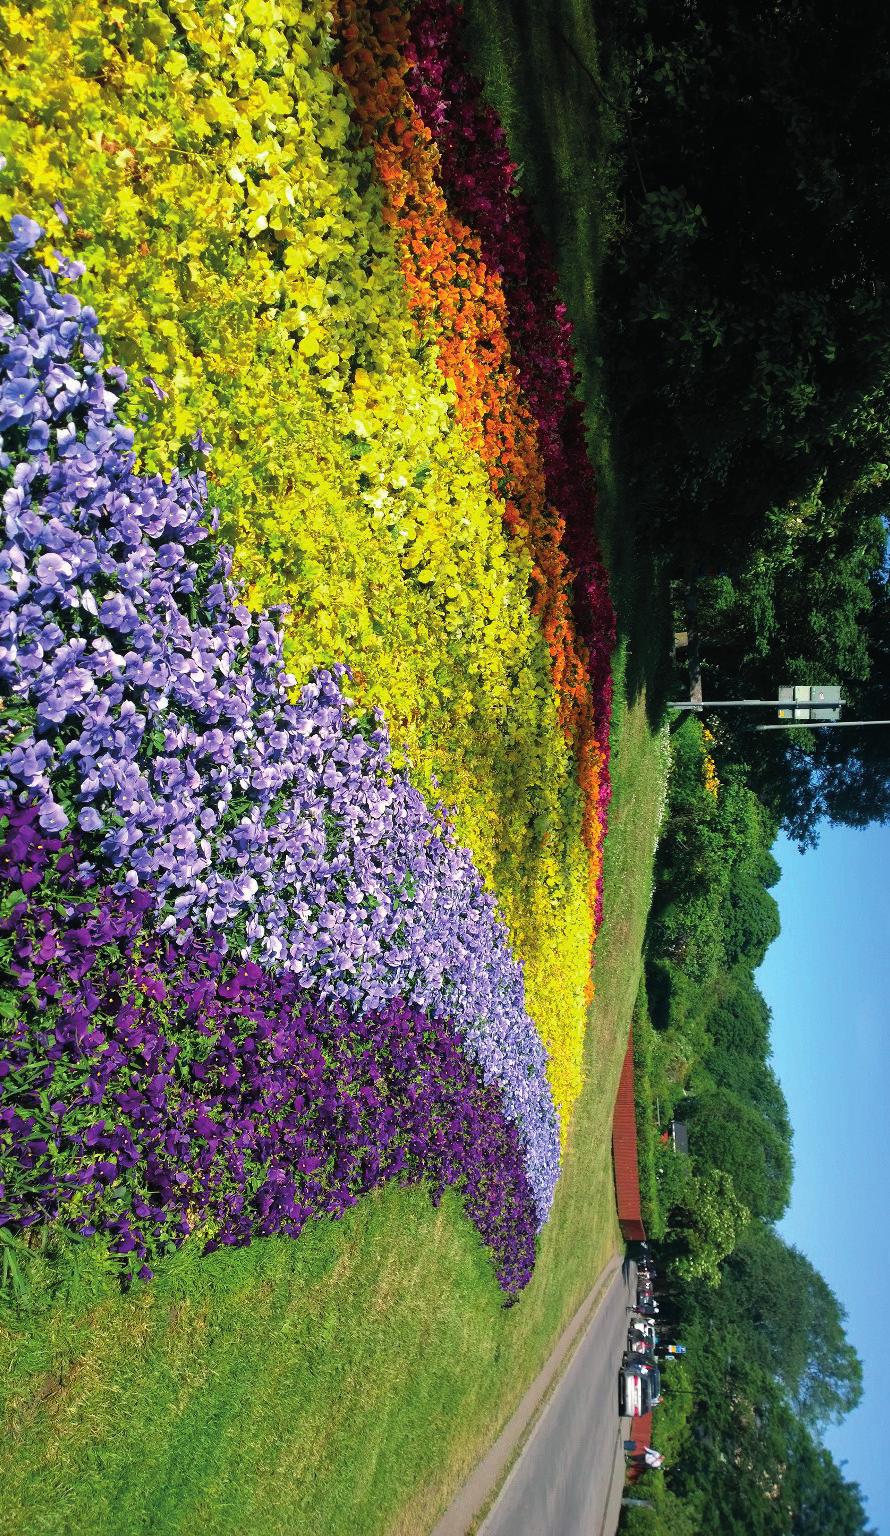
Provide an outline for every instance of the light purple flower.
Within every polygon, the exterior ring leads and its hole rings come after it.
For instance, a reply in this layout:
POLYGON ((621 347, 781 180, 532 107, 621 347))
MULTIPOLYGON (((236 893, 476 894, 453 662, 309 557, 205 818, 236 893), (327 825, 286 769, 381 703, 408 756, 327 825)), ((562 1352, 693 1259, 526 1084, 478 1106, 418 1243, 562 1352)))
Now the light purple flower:
POLYGON ((57 795, 61 775, 77 774, 78 822, 96 860, 118 878, 117 890, 149 889, 160 919, 187 911, 196 925, 272 969, 286 967, 321 998, 360 1011, 400 999, 454 1024, 485 1081, 498 1087, 507 1115, 519 1126, 540 1221, 548 1212, 559 1166, 557 1120, 546 1077, 546 1053, 525 1008, 522 970, 511 954, 506 928, 467 851, 456 845, 449 820, 393 768, 382 717, 359 723, 345 694, 346 668, 318 672, 292 703, 280 628, 265 615, 252 615, 229 578, 230 554, 211 541, 204 473, 139 476, 115 412, 123 376, 112 393, 86 350, 101 355, 95 316, 46 273, 22 286, 10 347, 0 362, 0 388, 11 375, 33 382, 32 414, 55 423, 47 446, 27 451, 16 471, 3 556, 11 581, 0 575, 0 681, 10 701, 3 723, 38 718, 39 741, 26 724, 16 742, 0 743, 0 793, 36 795, 49 829, 66 825, 57 795))

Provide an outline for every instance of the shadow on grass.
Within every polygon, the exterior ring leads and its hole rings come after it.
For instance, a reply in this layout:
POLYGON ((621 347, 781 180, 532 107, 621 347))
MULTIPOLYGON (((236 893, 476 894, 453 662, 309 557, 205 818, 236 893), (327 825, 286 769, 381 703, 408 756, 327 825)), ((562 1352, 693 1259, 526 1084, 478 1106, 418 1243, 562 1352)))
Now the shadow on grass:
POLYGON ((671 675, 671 615, 668 583, 659 566, 641 518, 622 491, 606 386, 599 304, 602 274, 610 248, 621 236, 624 225, 622 182, 628 84, 620 56, 603 48, 588 0, 468 0, 465 6, 470 52, 488 98, 500 115, 519 174, 520 189, 532 206, 556 256, 561 291, 574 326, 576 358, 586 416, 590 452, 599 477, 598 534, 609 571, 619 630, 614 669, 616 711, 633 704, 644 693, 650 727, 661 723, 671 675))

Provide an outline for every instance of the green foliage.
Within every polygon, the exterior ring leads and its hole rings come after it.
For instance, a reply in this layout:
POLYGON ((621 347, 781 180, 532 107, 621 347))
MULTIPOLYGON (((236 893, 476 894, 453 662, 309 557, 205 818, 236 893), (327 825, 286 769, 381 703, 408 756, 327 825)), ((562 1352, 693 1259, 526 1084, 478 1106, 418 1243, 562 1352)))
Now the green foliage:
POLYGON ((686 1192, 686 1180, 691 1171, 688 1158, 675 1153, 671 1145, 662 1141, 662 1127, 667 1125, 684 1099, 691 1055, 680 1034, 659 1032, 653 1028, 646 1005, 645 985, 641 982, 633 1019, 634 1075, 637 1104, 638 1155, 644 1223, 650 1238, 661 1239, 666 1236, 669 1211, 686 1192))
POLYGON ((651 1475, 627 1492, 629 1497, 637 1497, 653 1508, 622 1508, 619 1530, 622 1536, 702 1536, 707 1529, 707 1499, 703 1492, 678 1498, 661 1476, 651 1475))
MULTIPOLYGON (((610 378, 623 472, 655 552, 681 591, 681 629, 695 608, 706 691, 712 697, 774 697, 779 682, 837 681, 850 703, 849 717, 885 718, 890 620, 885 575, 890 484, 890 287, 883 253, 890 224, 890 177, 880 109, 890 18, 880 6, 856 14, 812 0, 793 6, 701 0, 610 0, 597 12, 626 80, 625 229, 607 268, 610 378)), ((825 816, 855 825, 890 816, 890 732, 796 732, 757 737, 740 717, 725 729, 770 811, 805 845, 825 816)))
POLYGON ((629 462, 645 436, 646 449, 633 466, 652 513, 686 553, 694 541, 721 566, 759 542, 770 510, 810 491, 816 470, 831 456, 826 492, 858 482, 889 462, 884 398, 890 313, 881 235, 890 211, 890 186, 882 147, 863 121, 863 102, 877 97, 888 36, 887 18, 874 10, 867 22, 811 0, 792 8, 700 0, 646 4, 608 6, 611 23, 630 60, 636 110, 627 163, 628 230, 614 266, 613 353, 629 462), (843 85, 835 62, 840 50, 844 59, 843 85))
POLYGON ((623 1510, 620 1531, 667 1536, 679 1530, 706 1536, 717 1530, 741 1536, 789 1536, 798 1532, 866 1535, 862 1497, 813 1437, 856 1405, 861 1393, 862 1365, 845 1336, 843 1308, 811 1263, 783 1242, 771 1225, 787 1205, 791 1176, 791 1130, 784 1096, 770 1064, 770 1013, 752 973, 779 926, 771 891, 778 869, 769 849, 776 825, 744 782, 743 768, 714 745, 720 784, 716 800, 703 788, 700 723, 687 720, 675 730, 667 823, 657 859, 655 899, 647 936, 646 985, 637 1002, 634 1023, 641 1178, 651 1235, 662 1239, 660 1259, 669 1276, 661 1316, 689 1348, 679 1374, 666 1364, 665 1405, 656 1412, 654 1439, 669 1456, 665 1470, 634 1487, 655 1508, 623 1510), (687 1123, 689 1155, 659 1140, 660 1127, 672 1114, 687 1123))
POLYGON ((674 1463, 681 1453, 683 1444, 692 1428, 692 1420, 695 1410, 695 1378, 691 1367, 684 1357, 668 1358, 663 1359, 661 1368, 662 1386, 662 1401, 658 1409, 653 1442, 669 1464, 674 1463))
POLYGON ((778 1135, 784 1148, 790 1146, 791 1132, 787 1106, 782 1089, 772 1069, 767 1062, 755 1058, 721 1053, 707 1057, 707 1068, 701 1068, 696 1081, 705 1084, 712 1084, 724 1089, 758 1115, 767 1126, 778 1135))
MULTIPOLYGON (((778 1218, 787 1205, 791 1178, 790 1127, 783 1095, 769 1066, 769 1011, 752 978, 779 926, 777 905, 768 888, 775 883, 776 863, 769 850, 776 827, 731 762, 725 769, 715 797, 708 789, 702 767, 705 742, 700 721, 688 717, 674 732, 667 824, 656 862, 656 887, 647 940, 647 1003, 659 1035, 647 1043, 648 1077, 654 1086, 655 1062, 674 1062, 674 1081, 693 1091, 682 1116, 688 1118, 694 1177, 680 1177, 673 1157, 661 1157, 658 1196, 649 1200, 669 1229, 678 1224, 696 1230, 688 1218, 707 1186, 700 1181, 716 1170, 723 1173, 736 1216, 714 1246, 686 1247, 683 1272, 717 1281, 719 1262, 732 1247, 732 1232, 742 1231, 741 1209, 770 1221, 778 1218)), ((681 1095, 664 1094, 672 1111, 681 1095)))
POLYGON ((770 1013, 764 998, 757 986, 749 969, 739 966, 718 979, 717 987, 704 1002, 704 1016, 713 1050, 728 1058, 741 1056, 765 1059, 769 1046, 770 1013))
POLYGON ((738 1245, 742 1233, 750 1221, 751 1211, 738 1199, 731 1175, 722 1169, 710 1168, 700 1176, 693 1176, 686 1181, 685 1202, 676 1205, 672 1212, 672 1226, 684 1234, 688 1250, 674 1260, 673 1268, 680 1277, 689 1281, 699 1280, 715 1289, 721 1284, 721 1263, 738 1245))
POLYGON ((746 963, 756 969, 762 962, 768 947, 780 933, 779 906, 764 885, 761 874, 742 870, 737 872, 730 884, 721 914, 724 922, 723 939, 726 962, 731 966, 746 963))
POLYGON ((650 954, 680 971, 692 982, 704 983, 721 971, 743 962, 753 967, 759 966, 769 942, 778 934, 778 910, 765 885, 775 883, 775 863, 769 851, 777 828, 753 793, 729 767, 715 799, 707 790, 702 771, 704 748, 701 723, 689 717, 674 732, 667 828, 658 852, 656 889, 649 945, 650 954))
POLYGON ((861 1399, 863 1367, 844 1334, 846 1313, 827 1283, 804 1255, 784 1242, 770 1227, 754 1224, 726 1266, 721 1294, 714 1304, 713 1320, 745 1319, 750 1331, 747 1349, 784 1384, 793 1407, 805 1424, 817 1431, 847 1415, 861 1399))
MULTIPOLYGON (((695 629, 707 697, 775 697, 780 682, 839 682, 851 716, 883 718, 890 677, 890 591, 886 580, 890 469, 890 289, 883 252, 890 227, 890 179, 881 111, 890 16, 876 7, 865 16, 811 0, 792 6, 712 0, 607 0, 597 18, 626 73, 626 229, 610 261, 608 361, 623 480, 674 587, 675 627, 695 629)), ((812 1433, 856 1404, 861 1386, 861 1364, 845 1338, 843 1310, 809 1262, 781 1242, 770 1222, 787 1200, 791 1166, 788 1108, 769 1062, 769 1013, 752 976, 778 929, 772 842, 780 824, 806 845, 824 816, 855 825, 890 816, 890 732, 750 732, 751 715, 710 721, 719 789, 710 799, 702 783, 700 722, 687 718, 673 728, 673 768, 646 951, 646 1005, 638 1013, 644 1190, 650 1155, 670 1288, 663 1310, 686 1342, 692 1411, 666 1472, 635 1489, 656 1507, 622 1511, 621 1530, 636 1535, 865 1536, 863 1500, 812 1433), (658 1143, 655 1105, 661 1094, 689 1128, 689 1158, 658 1143), (686 1104, 664 1092, 669 1063, 679 1064, 686 1104)))
POLYGON ((705 982, 717 971, 725 956, 723 912, 709 901, 706 892, 683 899, 666 902, 652 919, 652 946, 661 957, 683 972, 692 981, 705 982))
POLYGON ((688 1120, 690 1151, 696 1161, 705 1167, 719 1168, 730 1175, 735 1193, 752 1213, 767 1220, 778 1220, 786 1209, 790 1193, 792 1166, 789 1136, 778 1131, 757 1108, 739 1095, 724 1088, 716 1087, 697 1096, 690 1104, 688 1120))
POLYGON ((687 1498, 707 1488, 710 1522, 701 1525, 702 1536, 715 1529, 775 1536, 807 1531, 808 1536, 867 1531, 859 1488, 845 1480, 840 1469, 797 1416, 778 1381, 767 1373, 748 1349, 750 1330, 740 1333, 730 1325, 708 1334, 712 1348, 699 1357, 696 1370, 701 1432, 690 1435, 670 1476, 670 1487, 687 1498), (839 1521, 834 1524, 832 1499, 836 1501, 839 1521), (726 1467, 735 1466, 738 1476, 727 1476, 726 1467))
POLYGON ((841 1470, 828 1451, 809 1436, 804 1433, 792 1437, 793 1451, 783 1481, 783 1493, 791 1513, 790 1536, 810 1536, 814 1533, 830 1532, 832 1536, 875 1536, 874 1532, 866 1532, 866 1516, 859 1487, 845 1479, 841 1470))

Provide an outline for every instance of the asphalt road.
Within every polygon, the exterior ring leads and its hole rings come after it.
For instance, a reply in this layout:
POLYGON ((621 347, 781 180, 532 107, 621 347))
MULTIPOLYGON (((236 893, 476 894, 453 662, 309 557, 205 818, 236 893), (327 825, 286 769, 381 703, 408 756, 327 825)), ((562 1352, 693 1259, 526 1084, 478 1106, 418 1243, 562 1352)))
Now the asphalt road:
POLYGON ((626 1340, 628 1314, 635 1292, 635 1266, 627 1264, 617 1274, 591 1324, 482 1527, 478 1536, 615 1536, 624 1479, 623 1440, 629 1436, 628 1420, 619 1420, 617 1378, 626 1340))

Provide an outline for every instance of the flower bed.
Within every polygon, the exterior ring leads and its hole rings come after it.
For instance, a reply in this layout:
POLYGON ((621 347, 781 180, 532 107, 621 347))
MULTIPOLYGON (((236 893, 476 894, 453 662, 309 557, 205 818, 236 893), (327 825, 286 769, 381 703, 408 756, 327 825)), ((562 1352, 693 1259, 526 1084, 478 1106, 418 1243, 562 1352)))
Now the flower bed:
POLYGON ((6 519, 0 671, 7 697, 0 756, 13 847, 36 825, 67 885, 60 915, 25 878, 3 921, 20 973, 7 1101, 36 1164, 16 1221, 57 1213, 125 1239, 143 1261, 190 1229, 230 1242, 267 1229, 256 1168, 282 1167, 290 1204, 273 1205, 280 1231, 391 1176, 458 1184, 508 1290, 530 1274, 534 1232, 548 1213, 580 1076, 591 948, 601 909, 601 849, 608 798, 609 653, 615 626, 592 536, 593 488, 573 382, 568 326, 495 125, 466 71, 453 12, 432 0, 417 9, 341 5, 335 38, 322 0, 250 0, 93 10, 39 0, 15 12, 0 61, 0 213, 16 214, 3 278, 6 307, 0 424, 6 519), (224 1124, 187 1199, 171 1185, 179 1127, 204 1113, 200 1078, 177 1077, 147 1120, 134 1101, 116 1177, 79 1180, 87 1129, 113 1121, 136 1019, 154 1063, 192 1060, 198 989, 216 1023, 224 1124), (315 1050, 322 1050, 335 1120, 313 1131, 326 1174, 316 1189, 268 1117, 251 1128, 249 1190, 231 1171, 244 1080, 257 1095, 280 1050, 289 1093, 315 1050), (103 1023, 72 1033, 63 974, 74 940, 113 911, 126 962, 99 946, 86 985, 103 1023), (78 1122, 46 1120, 50 1077, 35 1100, 32 1064, 60 1044, 62 1076, 80 1062, 78 1122), (352 1158, 336 1151, 358 1096, 382 1083, 374 1114, 397 1127, 385 1151, 362 1120, 352 1158), (264 1054, 247 1063, 225 989, 232 985, 264 1019, 264 1054), (414 1053, 426 1119, 450 1129, 426 1142, 393 1065, 414 1053), (117 365, 103 369, 97 312, 117 365), (248 1214, 236 1225, 223 1184, 248 1214), (490 161, 471 148, 488 133, 490 161))
MULTIPOLYGON (((201 520, 206 492, 203 474, 139 477, 115 411, 125 380, 119 369, 104 374, 95 315, 45 271, 33 278, 21 263, 41 230, 19 217, 0 274, 16 279, 20 297, 6 327, 0 405, 6 475, 7 548, 2 561, 0 674, 6 695, 0 787, 13 796, 11 848, 23 900, 13 891, 7 926, 33 1017, 16 1022, 4 1096, 33 1098, 33 1063, 47 1047, 46 999, 63 998, 61 1025, 51 1034, 80 1055, 99 1048, 108 1067, 107 1040, 65 988, 81 979, 73 957, 95 941, 85 917, 92 914, 104 934, 105 907, 64 907, 68 942, 29 909, 38 881, 40 840, 75 825, 78 879, 94 883, 97 870, 118 871, 115 946, 134 942, 149 911, 148 953, 174 935, 165 966, 176 974, 177 949, 210 934, 204 965, 242 943, 244 951, 283 971, 284 996, 299 1033, 320 1007, 328 1030, 424 1025, 418 1009, 454 1028, 467 1059, 463 1092, 489 1084, 496 1108, 512 1125, 539 1224, 549 1209, 558 1170, 558 1129, 539 1038, 524 1009, 522 979, 491 897, 446 822, 389 762, 387 735, 376 717, 362 723, 348 714, 338 675, 322 671, 290 704, 278 630, 265 616, 253 621, 229 582, 227 553, 216 548, 201 520), (60 971, 33 970, 34 947, 41 962, 59 960, 60 971)), ((113 997, 146 982, 134 948, 112 962, 104 988, 113 997)), ((264 975, 252 961, 233 986, 245 991, 264 975)), ((15 1109, 12 1126, 31 1146, 34 1126, 15 1109)), ((128 1130, 124 1139, 141 1172, 144 1154, 128 1130)), ((102 1007, 103 984, 90 979, 88 993, 102 1007)), ((51 1180, 43 1202, 51 1215, 58 1200, 51 1180)), ((89 1089, 87 1102, 101 1107, 105 1086, 89 1089)), ((161 1001, 167 985, 158 979, 151 996, 161 1001)), ((128 1061, 110 1059, 126 1078, 128 1061)), ((40 1156, 55 1157, 45 1136, 40 1156)))
POLYGON ((483 102, 479 82, 473 77, 461 36, 462 7, 451 0, 419 0, 411 7, 406 56, 411 66, 406 80, 417 111, 432 134, 439 157, 439 174, 450 206, 476 235, 486 267, 500 277, 506 301, 505 331, 520 384, 535 422, 547 496, 561 523, 560 537, 572 571, 572 592, 576 622, 587 653, 595 766, 591 768, 588 847, 593 851, 597 890, 596 927, 602 916, 602 849, 611 792, 608 771, 612 686, 611 655, 615 639, 615 616, 592 526, 591 512, 595 495, 571 346, 572 328, 564 305, 557 297, 555 268, 527 204, 519 194, 504 133, 495 112, 483 102))
POLYGON ((175 22, 159 4, 108 13, 39 1, 19 8, 3 54, 0 214, 26 207, 50 232, 42 256, 63 237, 86 262, 84 295, 97 306, 113 353, 136 380, 122 407, 142 469, 169 472, 200 426, 214 445, 211 483, 249 607, 285 602, 285 662, 301 683, 315 666, 349 661, 356 701, 384 709, 397 763, 410 762, 417 787, 454 807, 457 831, 504 911, 514 951, 524 961, 531 1014, 551 1049, 553 1086, 567 1121, 577 1086, 589 967, 591 864, 575 756, 563 733, 547 639, 527 600, 534 566, 527 548, 508 534, 485 466, 456 418, 457 393, 438 367, 436 326, 419 327, 409 311, 398 248, 350 114, 350 97, 329 67, 334 49, 321 3, 177 4, 175 22))

